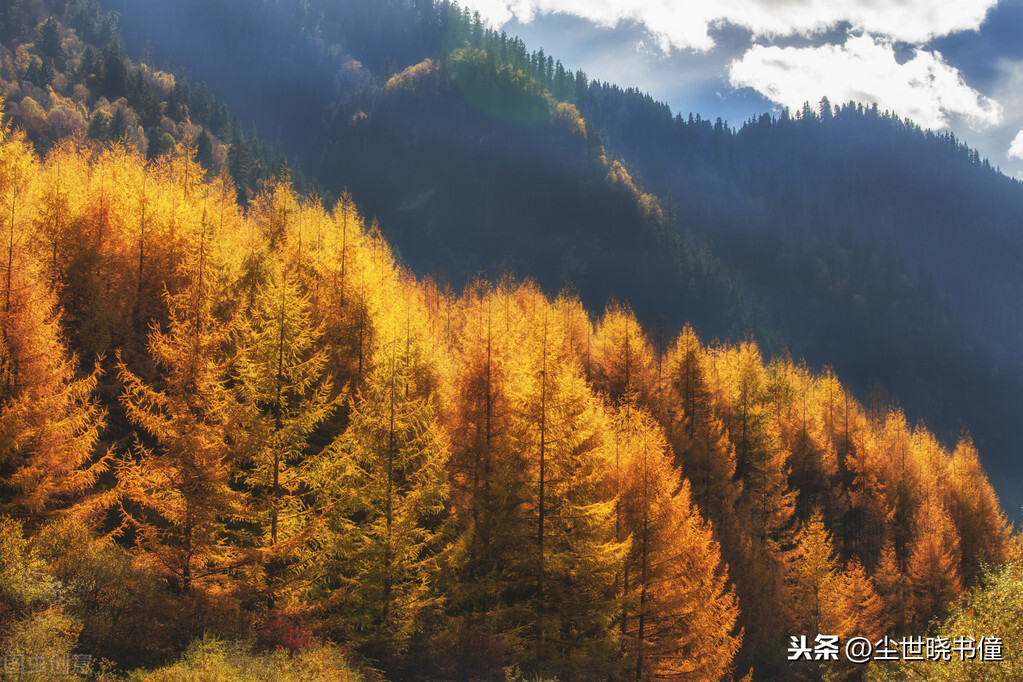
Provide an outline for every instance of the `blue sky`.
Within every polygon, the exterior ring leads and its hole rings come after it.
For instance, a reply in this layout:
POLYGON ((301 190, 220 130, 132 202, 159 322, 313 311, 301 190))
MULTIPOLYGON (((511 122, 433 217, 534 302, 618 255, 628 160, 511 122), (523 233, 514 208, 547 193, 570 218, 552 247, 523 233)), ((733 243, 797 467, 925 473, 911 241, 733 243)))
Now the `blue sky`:
POLYGON ((1023 179, 1023 0, 713 0, 467 0, 490 25, 521 37, 531 49, 542 47, 572 69, 581 68, 591 77, 643 90, 685 115, 691 112, 714 119, 719 116, 735 125, 763 112, 800 108, 804 101, 817 102, 825 95, 834 103, 854 101, 876 104, 934 130, 950 130, 1005 172, 1023 179))

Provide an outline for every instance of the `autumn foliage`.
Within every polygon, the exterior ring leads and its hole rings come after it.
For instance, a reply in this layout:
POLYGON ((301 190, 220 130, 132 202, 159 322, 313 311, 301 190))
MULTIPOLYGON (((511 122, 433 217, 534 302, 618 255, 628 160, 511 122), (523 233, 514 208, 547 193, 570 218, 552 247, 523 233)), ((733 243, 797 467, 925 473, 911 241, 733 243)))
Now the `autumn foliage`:
MULTIPOLYGON (((982 566, 1012 559, 1010 531, 968 436, 951 453, 921 426, 910 428, 897 408, 868 414, 830 371, 817 372, 788 360, 766 360, 753 342, 704 344, 688 326, 673 340, 655 345, 627 306, 613 303, 595 320, 571 294, 551 299, 530 282, 475 280, 460 294, 406 272, 348 195, 330 209, 294 193, 283 175, 243 212, 229 180, 207 176, 186 145, 150 162, 129 146, 90 147, 72 137, 38 159, 19 132, 5 131, 0 148, 0 400, 0 504, 7 515, 1 540, 28 557, 30 538, 46 538, 48 567, 35 557, 24 569, 86 578, 112 566, 144 589, 132 595, 76 593, 76 605, 50 614, 79 623, 145 598, 162 622, 109 620, 106 639, 121 642, 128 627, 155 644, 121 661, 111 645, 103 650, 120 666, 162 663, 204 632, 314 656, 324 638, 349 648, 351 658, 393 675, 476 680, 516 674, 574 679, 717 679, 747 674, 813 677, 816 668, 783 668, 789 634, 877 635, 921 632, 981 578, 982 566), (88 554, 69 560, 74 546, 52 530, 70 518, 88 522, 88 554)), ((30 595, 5 576, 0 606, 4 638, 44 625, 30 595)), ((218 639, 192 647, 181 667, 224 654, 218 639)), ((65 640, 78 631, 61 620, 65 640)))

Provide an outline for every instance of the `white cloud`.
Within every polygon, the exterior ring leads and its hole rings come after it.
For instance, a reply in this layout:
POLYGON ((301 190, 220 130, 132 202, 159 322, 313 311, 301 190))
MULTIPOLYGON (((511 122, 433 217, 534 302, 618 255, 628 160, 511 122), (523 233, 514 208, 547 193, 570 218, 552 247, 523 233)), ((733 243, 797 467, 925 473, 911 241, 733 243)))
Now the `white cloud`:
MULTIPOLYGON (((1023 130, 1020 130, 1010 144, 1008 152, 1008 157, 1011 158, 1023 159, 1023 130)), ((1023 174, 1020 174, 1022 178, 1023 174)))
POLYGON ((845 44, 805 48, 754 46, 730 66, 729 79, 734 87, 752 87, 769 99, 795 111, 805 102, 815 103, 824 95, 837 105, 853 100, 864 103, 877 103, 880 109, 892 111, 926 128, 942 128, 948 125, 950 116, 962 116, 973 128, 997 125, 1002 119, 1002 108, 998 102, 982 95, 967 85, 957 69, 951 66, 936 52, 917 50, 911 59, 901 64, 897 62, 891 41, 868 36, 850 37, 845 44))
POLYGON ((978 29, 989 9, 996 5, 998 0, 636 0, 626 2, 619 0, 470 0, 469 4, 493 25, 499 26, 514 18, 527 23, 538 14, 562 13, 581 17, 602 26, 613 27, 623 21, 634 21, 646 27, 663 49, 690 49, 704 51, 715 47, 708 29, 723 21, 749 28, 755 36, 807 35, 849 21, 855 30, 888 36, 895 40, 917 43, 958 31, 978 29))

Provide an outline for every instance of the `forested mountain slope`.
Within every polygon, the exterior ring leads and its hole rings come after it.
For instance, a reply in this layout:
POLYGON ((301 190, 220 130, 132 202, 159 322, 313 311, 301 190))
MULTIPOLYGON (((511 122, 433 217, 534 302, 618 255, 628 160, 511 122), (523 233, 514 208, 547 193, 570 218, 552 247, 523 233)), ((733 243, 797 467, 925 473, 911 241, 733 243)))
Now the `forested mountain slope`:
MULTIPOLYGON (((962 435, 950 447, 880 399, 864 406, 835 372, 765 353, 745 329, 777 344, 767 319, 800 330, 772 292, 804 289, 711 256, 685 222, 706 224, 703 242, 742 261, 744 250, 731 215, 677 196, 666 164, 659 198, 636 180, 643 170, 612 152, 630 143, 637 158, 662 158, 615 127, 609 105, 635 96, 595 84, 444 5, 346 2, 303 39, 278 29, 304 17, 267 2, 245 17, 254 27, 239 43, 285 35, 297 60, 261 73, 273 51, 237 48, 262 77, 247 88, 289 84, 295 97, 320 82, 290 80, 291 70, 338 68, 328 102, 281 120, 294 107, 255 106, 255 115, 297 124, 277 127, 320 181, 342 179, 364 195, 302 196, 278 156, 201 87, 123 52, 113 18, 87 1, 14 4, 0 12, 7 119, 0 141, 0 209, 5 243, 0 295, 0 642, 6 652, 65 657, 84 651, 117 672, 173 664, 166 675, 293 679, 339 674, 352 678, 503 679, 512 674, 595 678, 818 678, 820 665, 786 662, 787 634, 893 637, 920 632, 949 613, 966 589, 983 584, 984 565, 1011 562, 1019 553, 972 439, 962 435), (366 58, 365 66, 321 38, 334 30, 366 58), (392 53, 385 36, 405 25, 408 39, 392 53), (403 245, 392 251, 385 228, 403 245)), ((742 136, 766 140, 858 122, 897 132, 902 124, 877 113, 845 111, 760 123, 763 138, 696 120, 660 122, 693 145, 687 154, 709 202, 717 190, 713 165, 743 153, 742 136)), ((892 287, 854 277, 917 311, 942 310, 909 278, 892 287)), ((906 129, 922 150, 951 148, 963 174, 991 172, 958 145, 906 129)), ((805 245, 792 260, 834 255, 806 226, 798 239, 765 217, 761 230, 805 245)), ((785 203, 749 177, 737 195, 785 203)), ((984 200, 997 207, 1015 186, 1000 179, 984 200)), ((871 272, 888 277, 901 266, 895 253, 871 272)), ((992 578, 996 590, 1014 575, 1011 564, 992 578)), ((845 258, 869 258, 852 238, 845 258)), ((850 677, 856 670, 838 663, 830 673, 850 677)), ((215 2, 204 27, 219 27, 215 2)))
POLYGON ((119 10, 129 45, 186 68, 256 120, 331 194, 349 186, 415 271, 440 273, 457 285, 481 270, 532 275, 551 293, 571 281, 587 304, 601 306, 609 295, 630 302, 649 323, 674 329, 688 319, 705 335, 738 339, 752 331, 772 354, 782 351, 842 370, 861 399, 901 402, 911 420, 926 418, 948 443, 969 428, 1013 511, 1023 502, 1013 447, 1022 435, 1013 415, 1023 396, 1023 369, 1014 351, 1023 333, 1015 297, 1020 288, 1018 222, 1023 200, 1020 183, 1002 176, 953 138, 921 131, 912 124, 869 108, 821 104, 776 119, 765 115, 735 128, 706 118, 677 116, 642 94, 599 83, 509 36, 491 33, 456 5, 420 0, 279 3, 195 2, 165 3, 106 1, 103 6, 119 10))
MULTIPOLYGON (((741 273, 748 293, 766 302, 770 318, 782 331, 791 352, 814 363, 832 362, 852 378, 860 395, 878 382, 912 414, 925 417, 951 437, 964 426, 992 453, 988 466, 1014 479, 1015 412, 1023 396, 1018 352, 1023 326, 1015 300, 1023 285, 1018 263, 1023 255, 1023 186, 998 172, 949 134, 937 135, 878 110, 851 104, 833 108, 829 102, 777 120, 765 115, 736 130, 706 121, 682 120, 641 94, 602 85, 578 106, 625 156, 635 159, 649 190, 668 197, 682 224, 695 226, 724 264, 741 273)), ((1019 487, 1006 481, 1003 491, 1019 487)))
MULTIPOLYGON (((152 160, 181 144, 192 147, 203 169, 215 173, 229 171, 241 189, 242 198, 259 189, 261 183, 285 163, 282 156, 259 138, 250 124, 245 126, 201 84, 193 90, 185 77, 149 65, 145 54, 128 57, 118 31, 116 14, 101 12, 96 2, 48 2, 9 3, 0 9, 0 89, 4 102, 4 118, 23 129, 39 153, 49 150, 60 138, 79 136, 102 142, 126 142, 152 160)), ((304 189, 301 177, 295 176, 296 185, 304 189)))
MULTIPOLYGON (((0 199, 5 247, 0 313, 0 644, 14 655, 103 657, 111 673, 178 662, 166 674, 301 679, 331 674, 399 679, 515 679, 518 674, 568 680, 686 678, 818 679, 820 665, 785 661, 790 633, 879 637, 921 632, 982 577, 983 566, 1017 559, 1019 551, 969 438, 948 449, 896 409, 864 409, 832 372, 817 373, 789 360, 765 360, 755 342, 704 342, 688 327, 657 345, 629 307, 613 304, 594 316, 570 292, 551 298, 530 281, 475 279, 456 295, 400 266, 380 233, 345 194, 333 207, 296 195, 283 175, 242 207, 228 177, 207 175, 186 146, 151 161, 130 145, 63 140, 40 159, 20 132, 4 130, 0 145, 0 199)), ((849 677, 857 670, 838 662, 830 672, 849 677)))

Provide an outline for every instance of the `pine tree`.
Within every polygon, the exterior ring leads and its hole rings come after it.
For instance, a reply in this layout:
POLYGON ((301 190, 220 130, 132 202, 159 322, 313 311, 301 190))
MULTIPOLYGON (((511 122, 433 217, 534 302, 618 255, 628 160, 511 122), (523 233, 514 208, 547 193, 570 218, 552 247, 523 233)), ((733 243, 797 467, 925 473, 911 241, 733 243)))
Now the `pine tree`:
MULTIPOLYGON (((889 625, 884 615, 885 605, 875 589, 873 580, 867 574, 857 557, 853 557, 846 565, 838 578, 838 590, 837 597, 841 622, 836 631, 829 634, 837 634, 842 642, 846 642, 855 637, 863 637, 872 642, 878 642, 889 630, 889 625)), ((858 664, 852 663, 843 657, 838 664, 830 666, 828 672, 838 679, 848 679, 853 680, 862 678, 862 670, 858 664)))
POLYGON ((951 494, 950 511, 958 531, 962 561, 960 572, 965 587, 971 587, 979 582, 984 564, 997 565, 1003 563, 1009 557, 1010 537, 1009 526, 996 495, 981 466, 979 456, 970 438, 964 435, 960 440, 952 456, 951 494))
POLYGON ((888 630, 888 624, 884 617, 884 604, 875 589, 873 579, 868 575, 858 559, 854 556, 846 565, 838 580, 838 597, 842 621, 836 632, 844 642, 852 637, 859 636, 865 637, 873 642, 881 638, 888 630))
POLYGON ((523 474, 528 468, 527 454, 514 447, 515 388, 522 374, 515 355, 520 326, 500 330, 496 312, 503 307, 508 292, 495 292, 478 280, 467 287, 456 314, 456 355, 453 370, 454 393, 446 424, 452 440, 451 476, 453 509, 460 520, 452 600, 461 636, 475 636, 495 643, 484 651, 459 651, 457 657, 462 676, 493 674, 507 663, 499 653, 496 662, 490 649, 503 649, 502 641, 514 639, 519 626, 508 606, 518 598, 519 584, 509 567, 532 553, 533 529, 524 510, 531 498, 529 484, 523 474))
MULTIPOLYGON (((874 429, 865 429, 865 438, 850 450, 846 459, 850 481, 848 492, 849 510, 843 524, 848 530, 846 543, 850 551, 856 554, 868 569, 874 569, 883 553, 888 525, 893 513, 887 494, 889 476, 878 445, 874 429)), ((892 549, 894 561, 894 544, 892 549)))
POLYGON ((736 452, 736 477, 744 483, 742 500, 749 512, 751 533, 763 544, 776 543, 785 539, 793 513, 794 492, 788 490, 787 452, 783 450, 776 423, 772 421, 767 406, 768 395, 765 388, 765 370, 759 350, 752 341, 745 341, 736 348, 719 350, 714 366, 721 379, 721 390, 727 417, 726 424, 736 452))
MULTIPOLYGON (((836 561, 830 535, 825 529, 820 511, 815 510, 796 536, 796 549, 790 558, 788 581, 789 585, 789 605, 795 632, 806 635, 810 641, 819 634, 830 635, 837 634, 842 623, 842 614, 838 591, 839 579, 836 568, 836 561)), ((803 662, 793 666, 799 673, 812 679, 819 679, 822 665, 817 661, 803 662)))
POLYGON ((325 421, 343 398, 343 393, 335 397, 331 381, 325 376, 326 354, 316 348, 319 331, 312 327, 310 308, 296 281, 277 263, 271 278, 257 295, 251 318, 241 331, 241 353, 237 362, 238 390, 250 412, 245 423, 250 450, 242 479, 253 498, 253 517, 260 530, 259 546, 264 550, 268 600, 272 604, 286 586, 282 572, 286 563, 293 563, 300 545, 307 541, 319 516, 305 500, 310 488, 310 469, 314 467, 309 450, 309 441, 313 431, 325 421))
POLYGON ((908 578, 901 568, 897 558, 894 543, 889 540, 884 544, 873 579, 878 593, 884 603, 884 620, 895 634, 906 632, 911 621, 913 613, 913 596, 908 578))
POLYGON ((0 317, 8 343, 0 342, 0 511, 17 516, 27 516, 36 522, 57 509, 90 515, 100 511, 107 502, 104 495, 90 494, 98 478, 109 466, 109 458, 103 455, 99 435, 105 424, 105 414, 95 398, 99 367, 81 379, 76 374, 77 359, 68 353, 62 341, 52 295, 40 281, 31 283, 18 276, 13 282, 19 293, 13 298, 11 310, 0 317))
POLYGON ((645 400, 653 398, 653 351, 632 311, 615 303, 610 303, 597 324, 594 343, 598 352, 594 355, 593 383, 596 390, 604 394, 613 403, 620 402, 629 391, 636 391, 645 400))
POLYGON ((841 388, 837 383, 825 382, 822 386, 811 377, 805 365, 794 366, 789 360, 773 360, 768 369, 767 393, 775 413, 774 418, 779 427, 781 441, 789 456, 789 480, 791 488, 796 491, 795 510, 797 519, 807 520, 814 509, 820 509, 825 523, 830 524, 834 521, 838 504, 832 483, 837 472, 837 457, 832 441, 831 426, 835 420, 835 391, 841 388))
POLYGON ((536 533, 530 562, 513 568, 525 579, 521 609, 522 637, 513 647, 513 656, 522 667, 536 674, 553 674, 570 678, 590 678, 603 675, 614 669, 619 642, 618 631, 612 627, 620 611, 613 585, 628 545, 617 540, 614 533, 614 500, 608 489, 609 457, 605 419, 575 366, 562 356, 563 330, 551 317, 547 302, 537 291, 526 289, 519 293, 530 328, 526 344, 530 373, 517 414, 520 420, 516 427, 517 447, 531 461, 528 476, 534 482, 528 509, 536 533))
POLYGON ((736 477, 743 487, 737 505, 739 531, 735 540, 728 543, 725 553, 740 604, 740 622, 745 633, 743 648, 736 660, 739 670, 754 665, 760 670, 773 671, 780 665, 784 646, 780 635, 788 626, 788 610, 784 601, 787 555, 791 542, 794 493, 787 489, 787 453, 782 449, 776 424, 771 421, 764 388, 765 372, 760 354, 754 343, 746 341, 735 348, 717 348, 710 355, 710 377, 717 409, 724 414, 729 436, 736 451, 736 477))
POLYGON ((913 620, 917 628, 922 629, 934 618, 944 618, 949 608, 962 593, 962 582, 959 571, 961 560, 959 549, 959 536, 948 514, 938 500, 927 499, 923 506, 916 537, 909 550, 908 574, 913 595, 913 620))
POLYGON ((99 498, 83 499, 108 465, 97 444, 106 417, 93 396, 100 370, 79 378, 76 358, 67 351, 63 341, 55 296, 42 275, 42 269, 32 254, 32 234, 23 227, 32 224, 35 205, 34 190, 38 176, 33 157, 20 132, 12 134, 6 127, 0 129, 0 224, 4 225, 3 272, 0 282, 0 510, 39 521, 49 513, 74 506, 76 512, 97 512, 104 502, 99 498))
POLYGON ((794 623, 799 632, 813 636, 819 633, 830 634, 837 632, 840 624, 841 610, 837 599, 839 579, 836 559, 830 535, 825 528, 820 511, 816 509, 796 536, 796 550, 791 558, 789 574, 790 592, 794 623))
POLYGON ((690 481, 692 496, 704 514, 714 521, 719 530, 719 538, 722 544, 729 544, 727 527, 734 524, 736 503, 742 490, 742 483, 734 480, 735 472, 734 447, 729 441, 723 424, 714 412, 711 392, 706 382, 701 347, 691 327, 687 325, 679 336, 675 346, 665 359, 668 387, 668 430, 671 446, 683 475, 690 481))

